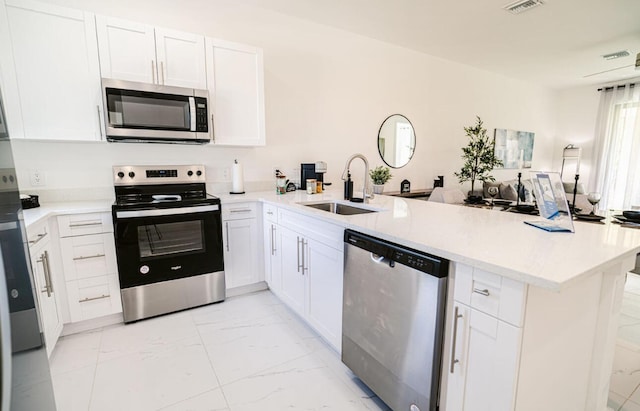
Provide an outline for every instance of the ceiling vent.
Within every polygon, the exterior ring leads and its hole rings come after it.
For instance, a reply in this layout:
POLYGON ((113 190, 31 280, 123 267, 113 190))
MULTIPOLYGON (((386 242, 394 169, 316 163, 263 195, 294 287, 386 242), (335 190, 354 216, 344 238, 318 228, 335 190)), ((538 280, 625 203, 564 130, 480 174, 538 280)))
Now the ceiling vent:
POLYGON ((612 60, 620 58, 629 56, 631 54, 626 50, 621 50, 623 51, 618 51, 616 52, 603 55, 601 56, 606 60, 612 60))
POLYGON ((513 14, 518 14, 540 5, 545 4, 540 0, 520 0, 503 6, 503 10, 504 9, 513 14))

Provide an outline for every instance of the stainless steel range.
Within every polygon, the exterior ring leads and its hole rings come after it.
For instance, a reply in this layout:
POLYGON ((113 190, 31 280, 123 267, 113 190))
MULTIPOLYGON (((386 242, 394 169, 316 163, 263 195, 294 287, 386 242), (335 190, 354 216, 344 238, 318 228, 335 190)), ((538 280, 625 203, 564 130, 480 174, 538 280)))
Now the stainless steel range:
POLYGON ((210 303, 225 300, 225 278, 224 273, 220 202, 218 198, 206 194, 205 179, 205 169, 203 165, 187 166, 114 166, 113 171, 116 200, 112 208, 119 277, 123 303, 124 321, 129 322, 210 303))

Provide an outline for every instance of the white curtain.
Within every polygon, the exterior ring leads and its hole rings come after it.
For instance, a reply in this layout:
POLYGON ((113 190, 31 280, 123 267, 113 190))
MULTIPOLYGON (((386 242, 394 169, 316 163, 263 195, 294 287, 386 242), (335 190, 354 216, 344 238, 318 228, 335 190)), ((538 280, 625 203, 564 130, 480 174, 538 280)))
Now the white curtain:
POLYGON ((610 209, 621 210, 640 205, 640 83, 632 84, 607 88, 601 90, 600 104, 598 113, 592 158, 592 163, 595 167, 591 177, 590 186, 602 194, 601 201, 597 208, 606 210, 610 209))

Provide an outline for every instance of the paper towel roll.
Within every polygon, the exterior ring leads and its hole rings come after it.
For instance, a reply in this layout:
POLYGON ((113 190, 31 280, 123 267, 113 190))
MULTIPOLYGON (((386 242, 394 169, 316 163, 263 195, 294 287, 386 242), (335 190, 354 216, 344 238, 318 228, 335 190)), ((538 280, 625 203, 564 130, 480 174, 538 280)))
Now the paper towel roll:
POLYGON ((243 170, 242 165, 237 162, 237 159, 232 166, 232 193, 244 193, 243 178, 243 170))

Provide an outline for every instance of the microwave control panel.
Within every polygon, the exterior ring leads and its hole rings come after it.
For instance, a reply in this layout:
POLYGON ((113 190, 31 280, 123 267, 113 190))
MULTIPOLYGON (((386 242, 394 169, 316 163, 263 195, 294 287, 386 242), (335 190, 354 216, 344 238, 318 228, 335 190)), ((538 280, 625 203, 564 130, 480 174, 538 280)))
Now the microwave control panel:
POLYGON ((195 97, 196 115, 196 132, 201 132, 208 133, 208 120, 207 99, 200 97, 195 97))

